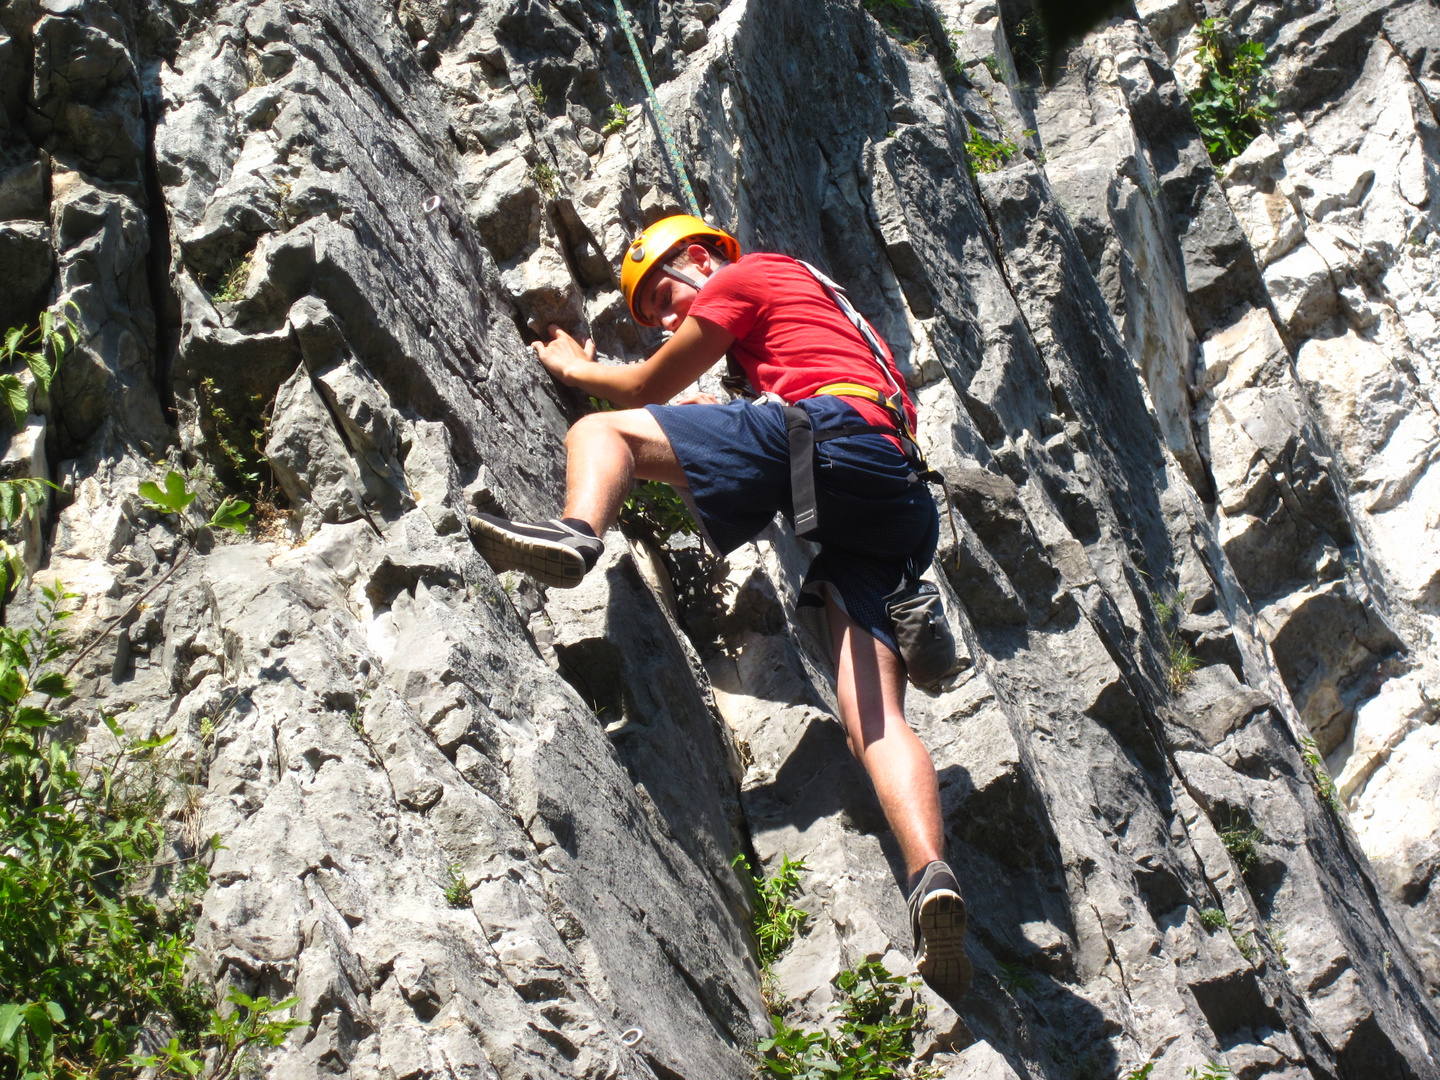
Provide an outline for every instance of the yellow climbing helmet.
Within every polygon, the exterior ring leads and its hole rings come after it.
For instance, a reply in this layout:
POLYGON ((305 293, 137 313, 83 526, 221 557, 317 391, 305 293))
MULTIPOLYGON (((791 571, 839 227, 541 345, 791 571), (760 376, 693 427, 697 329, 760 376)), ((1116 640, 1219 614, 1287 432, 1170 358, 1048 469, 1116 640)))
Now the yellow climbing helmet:
POLYGON ((656 325, 640 315, 636 302, 640 287, 652 270, 658 267, 683 241, 710 240, 728 261, 736 261, 741 255, 740 245, 734 237, 692 215, 672 215, 656 222, 643 231, 630 245, 623 260, 621 284, 623 294, 636 321, 647 326, 656 325))

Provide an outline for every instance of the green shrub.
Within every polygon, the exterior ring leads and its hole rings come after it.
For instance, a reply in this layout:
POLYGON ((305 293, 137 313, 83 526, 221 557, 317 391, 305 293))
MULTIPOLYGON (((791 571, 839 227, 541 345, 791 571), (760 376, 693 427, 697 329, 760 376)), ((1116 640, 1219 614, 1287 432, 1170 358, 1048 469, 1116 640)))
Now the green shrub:
POLYGON ((216 302, 234 302, 241 298, 250 272, 254 251, 238 256, 217 279, 210 298, 216 302))
POLYGON ((172 1038, 167 1046, 152 1055, 132 1055, 128 1063, 137 1068, 156 1069, 162 1077, 187 1077, 194 1080, 205 1067, 204 1050, 213 1052, 213 1064, 205 1080, 232 1080, 249 1066, 253 1067, 252 1055, 257 1048, 280 1046, 289 1030, 305 1025, 301 1019, 276 1019, 275 1014, 293 1008, 299 1000, 295 997, 275 1003, 267 997, 251 998, 237 990, 232 990, 226 1000, 235 1008, 228 1012, 212 1011, 208 1024, 198 1037, 201 1049, 186 1048, 178 1038, 172 1038))
POLYGON ((1241 42, 1227 58, 1222 38, 1228 29, 1224 20, 1207 18, 1199 26, 1200 47, 1196 58, 1202 72, 1199 83, 1189 95, 1191 111, 1213 163, 1221 165, 1242 153, 1271 120, 1278 100, 1266 91, 1270 83, 1266 70, 1266 49, 1260 42, 1241 42))
POLYGON ((560 176, 556 169, 547 162, 541 161, 534 164, 530 170, 530 177, 542 195, 548 199, 554 199, 560 192, 560 176))
MULTIPOLYGON (((72 311, 79 312, 78 305, 67 301, 59 314, 47 310, 41 313, 36 327, 32 330, 26 326, 8 329, 0 343, 0 366, 9 366, 23 361, 43 393, 48 393, 55 373, 79 338, 79 330, 68 314, 72 311)), ((28 393, 17 373, 0 374, 0 391, 9 406, 17 428, 22 427, 29 408, 28 393)))
POLYGON ((965 144, 971 175, 996 171, 1017 153, 1017 145, 1007 140, 993 141, 977 132, 965 144))
POLYGON ((66 677, 51 669, 68 649, 59 632, 71 595, 58 586, 43 589, 39 625, 21 630, 0 626, 0 899, 0 1074, 7 1078, 96 1077, 123 1064, 145 1019, 152 1013, 167 1013, 182 1032, 197 1030, 205 1012, 183 981, 189 927, 168 922, 140 886, 165 836, 162 819, 131 763, 168 740, 129 743, 117 760, 102 766, 80 756, 73 744, 55 736, 64 719, 36 701, 68 696, 66 677))
POLYGON ((471 906, 472 900, 472 892, 463 874, 463 866, 457 863, 449 866, 447 871, 448 879, 444 894, 446 901, 451 908, 467 908, 471 906))
POLYGON ((836 985, 843 1000, 837 1005, 837 1034, 823 1030, 811 1031, 790 1027, 780 1015, 771 1016, 774 1035, 758 1043, 758 1076, 783 1080, 877 1080, 895 1076, 897 1067, 910 1063, 914 1053, 914 1033, 924 1021, 925 1010, 914 1001, 915 982, 891 975, 879 962, 870 961, 837 976, 836 985))
POLYGON ((212 377, 204 377, 198 384, 199 401, 209 419, 213 441, 228 463, 231 479, 247 492, 259 495, 263 490, 264 467, 269 463, 264 449, 267 437, 268 422, 264 395, 258 394, 237 402, 241 412, 240 420, 233 418, 222 402, 223 395, 212 377), (243 430, 252 423, 260 425, 250 429, 246 438, 243 430), (243 422, 248 417, 250 424, 243 422))

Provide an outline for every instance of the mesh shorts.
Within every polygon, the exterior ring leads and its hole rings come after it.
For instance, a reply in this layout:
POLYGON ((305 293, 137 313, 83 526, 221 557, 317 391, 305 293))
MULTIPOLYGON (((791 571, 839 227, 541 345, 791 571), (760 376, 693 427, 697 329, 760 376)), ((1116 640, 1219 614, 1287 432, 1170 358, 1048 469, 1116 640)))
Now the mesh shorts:
MULTIPOLYGON (((811 538, 822 548, 806 573, 806 592, 823 581, 838 594, 849 617, 893 651, 899 652, 883 598, 898 586, 907 570, 917 577, 933 560, 939 534, 938 512, 926 484, 912 481, 913 472, 895 443, 880 433, 837 438, 816 445, 815 476, 819 529, 811 538)), ((665 433, 686 476, 692 498, 708 536, 723 555, 756 537, 780 511, 792 524, 789 442, 781 405, 740 400, 722 405, 646 406, 665 433)), ((817 434, 838 426, 867 423, 863 417, 841 397, 823 396, 801 401, 817 434)))

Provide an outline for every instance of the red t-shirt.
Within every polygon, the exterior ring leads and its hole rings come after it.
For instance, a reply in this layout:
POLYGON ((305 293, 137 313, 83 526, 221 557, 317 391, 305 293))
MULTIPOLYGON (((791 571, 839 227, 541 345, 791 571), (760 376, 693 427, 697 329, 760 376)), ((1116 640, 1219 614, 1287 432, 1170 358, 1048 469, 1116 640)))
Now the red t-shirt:
MULTIPOLYGON (((844 381, 870 386, 888 397, 893 388, 887 385, 865 340, 812 274, 793 258, 774 253, 752 253, 719 269, 708 279, 687 314, 715 323, 737 338, 731 352, 758 393, 773 392, 791 403, 809 397, 826 384, 844 381)), ((893 426, 886 409, 860 397, 847 399, 871 424, 893 426)), ((903 391, 905 384, 886 345, 881 341, 892 380, 903 391)), ((912 430, 917 416, 907 393, 904 406, 912 430)))

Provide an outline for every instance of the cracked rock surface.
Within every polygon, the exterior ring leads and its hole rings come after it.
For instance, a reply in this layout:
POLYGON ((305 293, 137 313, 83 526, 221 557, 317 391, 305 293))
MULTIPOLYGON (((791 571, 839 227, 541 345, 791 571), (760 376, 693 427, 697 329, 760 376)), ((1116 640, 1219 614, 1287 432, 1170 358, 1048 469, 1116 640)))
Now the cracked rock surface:
MULTIPOLYGON (((476 508, 546 518, 560 509, 566 429, 590 404, 547 378, 525 345, 553 321, 580 328, 612 360, 638 359, 661 340, 626 317, 618 262, 636 230, 683 205, 613 5, 595 0, 292 0, 184 5, 128 0, 0 1, 0 316, 16 325, 57 303, 75 303, 82 343, 8 445, 2 475, 49 476, 64 488, 45 527, 17 537, 37 578, 77 592, 76 636, 126 618, 83 662, 68 715, 101 741, 103 713, 140 738, 164 732, 187 780, 168 851, 189 858, 218 834, 195 940, 194 970, 207 988, 298 998, 299 1028, 257 1064, 274 1078, 743 1078, 777 1000, 798 1024, 830 1017, 837 973, 871 958, 913 974, 897 847, 837 722, 828 660, 793 605, 811 550, 780 522, 720 563, 689 539, 616 532, 580 589, 548 592, 479 558, 462 524, 476 508), (804 929, 761 988, 738 854, 803 860, 804 929), (145 506, 137 487, 175 467, 212 508, 226 492, 259 490, 281 507, 241 539, 197 533, 145 506)), ((969 905, 975 987, 956 1003, 923 991, 919 1056, 943 1077, 1118 1078, 1153 1062, 1153 1080, 1224 1062, 1239 1078, 1440 1078, 1440 781, 1437 512, 1440 15, 1424 0, 1221 4, 1143 0, 1075 45, 1041 85, 1017 4, 924 0, 872 14, 853 0, 659 0, 632 12, 658 96, 705 214, 744 244, 809 259, 841 282, 889 343, 920 404, 922 440, 955 512, 933 571, 965 661, 938 694, 910 690, 906 713, 936 759, 950 852, 969 905), (1213 167, 1188 113, 1200 19, 1214 16, 1268 47, 1280 105, 1273 128, 1227 166, 1213 167), (979 138, 1015 146, 993 171, 974 167, 979 138)))

